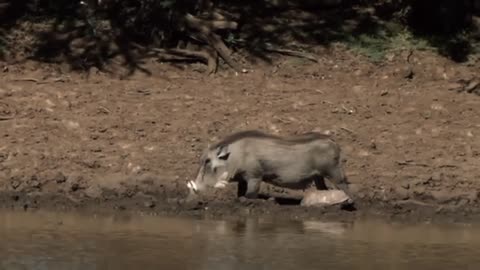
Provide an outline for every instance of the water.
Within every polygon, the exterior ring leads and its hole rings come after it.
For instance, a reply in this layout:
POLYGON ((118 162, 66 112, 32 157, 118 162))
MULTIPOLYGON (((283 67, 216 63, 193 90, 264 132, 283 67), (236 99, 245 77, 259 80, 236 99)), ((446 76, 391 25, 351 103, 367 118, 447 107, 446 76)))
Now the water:
POLYGON ((211 270, 246 269, 383 269, 480 269, 480 226, 387 225, 380 222, 360 222, 349 224, 322 222, 281 221, 253 219, 238 221, 209 221, 190 219, 153 217, 136 215, 103 217, 43 212, 8 212, 0 214, 0 269, 80 269, 84 270, 93 269, 207 269, 211 270))

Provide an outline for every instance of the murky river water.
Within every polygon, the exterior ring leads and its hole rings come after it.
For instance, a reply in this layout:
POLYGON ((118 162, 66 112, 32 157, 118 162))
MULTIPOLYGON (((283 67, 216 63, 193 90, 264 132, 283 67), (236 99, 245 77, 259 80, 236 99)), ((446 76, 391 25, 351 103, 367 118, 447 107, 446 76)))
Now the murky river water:
POLYGON ((116 269, 219 269, 223 270, 234 269, 375 269, 480 269, 480 227, 471 226, 389 225, 376 222, 361 222, 349 224, 322 222, 283 222, 257 219, 238 221, 206 221, 190 219, 152 217, 134 215, 130 216, 104 217, 58 214, 46 212, 29 213, 19 212, 0 212, 0 269, 43 269, 47 270, 66 269, 116 269))

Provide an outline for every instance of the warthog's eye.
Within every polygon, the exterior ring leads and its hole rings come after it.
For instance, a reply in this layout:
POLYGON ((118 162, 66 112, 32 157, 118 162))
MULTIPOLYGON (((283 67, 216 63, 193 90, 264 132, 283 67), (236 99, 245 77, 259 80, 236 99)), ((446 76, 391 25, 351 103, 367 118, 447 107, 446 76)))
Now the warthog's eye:
POLYGON ((206 159, 205 161, 205 165, 207 165, 212 161, 210 159, 206 159))

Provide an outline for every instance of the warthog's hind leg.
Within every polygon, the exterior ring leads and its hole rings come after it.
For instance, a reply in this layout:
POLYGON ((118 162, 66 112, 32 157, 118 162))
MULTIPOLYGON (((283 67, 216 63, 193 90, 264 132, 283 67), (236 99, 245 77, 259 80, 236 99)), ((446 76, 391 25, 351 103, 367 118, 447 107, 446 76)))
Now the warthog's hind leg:
POLYGON ((242 179, 237 182, 238 186, 237 193, 237 197, 244 197, 246 193, 247 189, 247 183, 246 181, 242 179))
POLYGON ((325 183, 325 180, 323 176, 321 175, 315 175, 313 180, 314 180, 315 185, 317 190, 327 190, 328 188, 325 183))
POLYGON ((337 189, 342 190, 349 196, 350 196, 349 191, 349 184, 346 178, 343 168, 339 166, 338 166, 328 171, 328 177, 333 186, 337 189))

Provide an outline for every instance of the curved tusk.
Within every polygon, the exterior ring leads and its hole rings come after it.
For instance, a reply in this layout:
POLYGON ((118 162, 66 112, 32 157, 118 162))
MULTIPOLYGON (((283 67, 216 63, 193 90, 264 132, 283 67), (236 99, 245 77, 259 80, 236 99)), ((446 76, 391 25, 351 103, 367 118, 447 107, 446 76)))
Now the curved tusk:
POLYGON ((191 182, 192 187, 194 191, 198 191, 198 190, 197 186, 195 182, 191 182))
POLYGON ((196 182, 190 181, 187 182, 187 187, 192 191, 196 193, 198 192, 198 189, 196 184, 194 183, 196 182))

